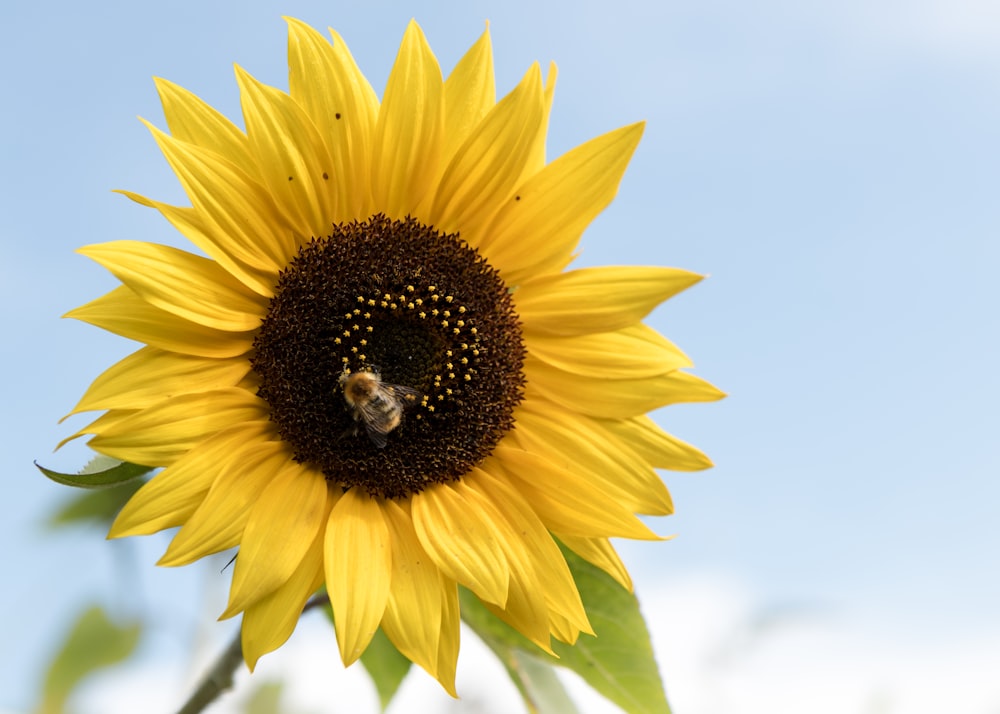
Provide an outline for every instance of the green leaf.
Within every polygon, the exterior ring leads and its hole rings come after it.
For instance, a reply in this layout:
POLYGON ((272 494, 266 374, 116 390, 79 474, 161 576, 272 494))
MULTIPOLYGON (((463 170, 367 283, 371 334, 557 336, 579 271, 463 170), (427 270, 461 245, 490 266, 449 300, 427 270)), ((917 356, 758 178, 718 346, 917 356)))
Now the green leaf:
POLYGON ((265 682, 256 688, 248 702, 245 710, 247 714, 280 714, 284 711, 281 707, 281 698, 283 686, 282 682, 265 682))
POLYGON ((51 528, 56 528, 75 525, 96 525, 103 528, 109 526, 126 502, 145 483, 137 479, 121 485, 98 490, 88 490, 74 493, 70 499, 64 503, 60 509, 49 517, 46 525, 51 528))
POLYGON ((65 474, 48 469, 35 462, 36 467, 47 477, 60 484, 82 488, 97 489, 117 486, 138 478, 153 470, 154 467, 144 466, 121 461, 102 456, 98 456, 77 474, 65 474))
POLYGON ((608 575, 570 551, 562 549, 575 579, 591 624, 597 636, 581 635, 575 647, 554 641, 553 649, 559 656, 558 664, 574 671, 599 692, 630 714, 669 714, 670 710, 653 652, 648 631, 635 596, 623 588, 608 575))
POLYGON ((527 703, 528 697, 524 695, 527 691, 538 712, 546 712, 576 714, 578 710, 558 678, 551 663, 531 655, 520 649, 513 649, 512 654, 513 667, 508 667, 509 673, 513 668, 517 673, 516 681, 527 703))
POLYGON ((669 714, 669 708, 652 650, 648 632, 636 598, 605 573, 568 550, 562 549, 575 580, 596 636, 582 635, 574 646, 553 640, 552 646, 559 658, 552 658, 486 609, 475 596, 464 590, 460 591, 462 618, 499 657, 521 692, 530 712, 566 712, 565 704, 549 703, 549 690, 537 691, 524 669, 524 661, 534 658, 540 662, 565 667, 577 673, 596 690, 630 714, 669 714))
MULTIPOLYGON (((377 691, 383 711, 387 708, 413 663, 398 651, 379 627, 365 652, 360 657, 361 664, 372 679, 377 691)), ((332 608, 328 602, 322 608, 331 624, 335 625, 332 608)))
POLYGON ((66 639, 49 667, 44 680, 41 704, 36 711, 40 714, 61 714, 65 709, 66 702, 81 681, 96 671, 109 667, 126 659, 134 652, 139 639, 141 627, 138 622, 120 626, 110 621, 102 608, 95 605, 84 611, 74 624, 66 639))
POLYGON ((360 658, 361 663, 375 684, 383 711, 387 708, 409 670, 411 666, 411 661, 398 651, 381 629, 379 628, 368 647, 360 658))

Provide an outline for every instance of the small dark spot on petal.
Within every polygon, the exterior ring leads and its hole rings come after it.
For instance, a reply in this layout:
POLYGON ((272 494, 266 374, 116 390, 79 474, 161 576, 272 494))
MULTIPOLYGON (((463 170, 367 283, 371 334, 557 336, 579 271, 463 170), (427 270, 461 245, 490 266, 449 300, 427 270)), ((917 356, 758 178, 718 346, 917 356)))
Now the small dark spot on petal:
POLYGON ((522 198, 518 195, 515 196, 515 201, 520 201, 521 199, 522 198))
POLYGON ((293 177, 291 176, 289 176, 288 179, 288 181, 293 181, 293 177))
POLYGON ((341 120, 341 115, 338 111, 338 113, 335 113, 335 119, 339 120, 340 118, 341 120))
POLYGON ((322 178, 325 180, 328 180, 329 178, 327 172, 323 172, 322 174, 322 178))

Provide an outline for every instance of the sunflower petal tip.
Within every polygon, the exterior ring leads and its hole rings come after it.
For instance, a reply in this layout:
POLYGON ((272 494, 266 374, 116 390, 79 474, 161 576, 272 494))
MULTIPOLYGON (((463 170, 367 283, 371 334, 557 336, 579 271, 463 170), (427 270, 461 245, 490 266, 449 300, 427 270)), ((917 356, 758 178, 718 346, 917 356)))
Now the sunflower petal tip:
POLYGON ((128 535, 128 531, 121 525, 117 519, 111 526, 106 536, 106 540, 114 540, 128 535))
POLYGON ((364 649, 355 646, 351 646, 349 653, 346 647, 340 647, 340 654, 342 662, 345 668, 349 667, 357 661, 363 653, 364 649))
POLYGON ((230 603, 225 610, 221 613, 217 619, 217 621, 224 621, 230 619, 236 615, 243 611, 243 608, 234 606, 234 604, 230 603))
POLYGON ((166 551, 155 564, 160 567, 177 567, 193 561, 190 559, 185 559, 185 554, 182 549, 175 546, 175 542, 171 542, 166 551))
POLYGON ((551 641, 547 642, 536 641, 535 644, 544 652, 550 656, 556 659, 560 659, 559 655, 555 652, 551 645, 551 641))

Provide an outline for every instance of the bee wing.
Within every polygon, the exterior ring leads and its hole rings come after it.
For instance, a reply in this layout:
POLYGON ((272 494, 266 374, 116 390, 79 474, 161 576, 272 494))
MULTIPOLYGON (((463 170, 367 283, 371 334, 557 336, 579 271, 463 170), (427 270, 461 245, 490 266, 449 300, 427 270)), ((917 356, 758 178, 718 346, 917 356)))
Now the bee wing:
POLYGON ((368 402, 355 404, 354 408, 354 420, 360 422, 367 424, 377 424, 384 420, 385 413, 383 408, 379 406, 380 401, 374 399, 368 402))
POLYGON ((385 447, 387 443, 387 432, 382 431, 375 427, 370 422, 366 421, 364 425, 368 436, 371 441, 377 448, 381 449, 385 447))
POLYGON ((405 408, 416 405, 425 396, 420 391, 406 386, 400 385, 383 383, 382 388, 390 392, 399 404, 405 408))

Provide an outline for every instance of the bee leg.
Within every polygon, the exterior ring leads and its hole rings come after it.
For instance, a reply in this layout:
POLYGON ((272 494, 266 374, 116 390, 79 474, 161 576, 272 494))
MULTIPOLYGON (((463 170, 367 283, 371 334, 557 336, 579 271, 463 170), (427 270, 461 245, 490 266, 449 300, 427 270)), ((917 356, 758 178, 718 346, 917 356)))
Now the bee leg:
POLYGON ((359 432, 359 426, 355 423, 344 430, 338 437, 338 441, 345 439, 345 438, 357 436, 359 432))

